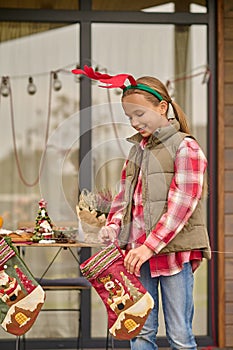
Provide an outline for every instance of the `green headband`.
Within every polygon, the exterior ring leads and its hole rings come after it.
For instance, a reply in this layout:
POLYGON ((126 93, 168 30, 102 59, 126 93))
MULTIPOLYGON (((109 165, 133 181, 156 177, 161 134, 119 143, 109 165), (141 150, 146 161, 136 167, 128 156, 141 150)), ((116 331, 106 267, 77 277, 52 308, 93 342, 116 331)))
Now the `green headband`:
POLYGON ((137 89, 148 92, 152 94, 160 100, 158 101, 162 101, 163 99, 163 97, 155 90, 146 85, 142 84, 138 84, 136 85, 130 85, 124 88, 123 91, 124 92, 131 89, 137 89))

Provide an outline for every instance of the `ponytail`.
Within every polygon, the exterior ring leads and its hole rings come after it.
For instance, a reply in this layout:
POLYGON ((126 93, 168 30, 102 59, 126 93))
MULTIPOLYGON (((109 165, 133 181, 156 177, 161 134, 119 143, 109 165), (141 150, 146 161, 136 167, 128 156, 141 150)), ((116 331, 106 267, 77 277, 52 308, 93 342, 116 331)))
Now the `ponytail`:
POLYGON ((182 109, 176 102, 172 101, 170 102, 173 108, 176 119, 179 121, 180 125, 180 131, 185 133, 190 134, 190 130, 188 125, 187 118, 183 110, 182 109))

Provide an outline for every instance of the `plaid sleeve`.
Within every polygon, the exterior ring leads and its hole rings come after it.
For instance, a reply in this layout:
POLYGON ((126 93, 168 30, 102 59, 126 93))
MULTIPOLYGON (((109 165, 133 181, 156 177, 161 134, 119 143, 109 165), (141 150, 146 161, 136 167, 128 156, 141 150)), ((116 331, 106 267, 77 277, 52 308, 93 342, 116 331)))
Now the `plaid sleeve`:
POLYGON ((196 141, 190 138, 185 138, 181 143, 176 156, 174 167, 175 172, 168 193, 168 209, 162 216, 154 229, 147 238, 144 244, 145 244, 151 249, 158 253, 170 242, 183 227, 194 211, 201 196, 204 182, 204 175, 207 165, 207 161, 205 156, 196 141))
POLYGON ((124 203, 125 184, 126 174, 126 168, 128 161, 129 160, 127 160, 124 165, 121 174, 120 186, 120 190, 118 194, 115 197, 111 205, 110 211, 107 218, 106 226, 109 226, 113 228, 117 233, 118 235, 121 226, 123 211, 125 206, 124 203))

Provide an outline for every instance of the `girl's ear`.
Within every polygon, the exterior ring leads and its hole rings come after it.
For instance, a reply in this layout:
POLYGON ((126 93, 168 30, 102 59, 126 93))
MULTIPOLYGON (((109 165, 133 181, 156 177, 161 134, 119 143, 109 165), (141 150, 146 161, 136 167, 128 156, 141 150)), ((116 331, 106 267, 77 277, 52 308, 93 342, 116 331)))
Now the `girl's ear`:
POLYGON ((166 115, 168 108, 168 103, 164 100, 162 100, 159 105, 160 107, 161 115, 167 116, 166 115))

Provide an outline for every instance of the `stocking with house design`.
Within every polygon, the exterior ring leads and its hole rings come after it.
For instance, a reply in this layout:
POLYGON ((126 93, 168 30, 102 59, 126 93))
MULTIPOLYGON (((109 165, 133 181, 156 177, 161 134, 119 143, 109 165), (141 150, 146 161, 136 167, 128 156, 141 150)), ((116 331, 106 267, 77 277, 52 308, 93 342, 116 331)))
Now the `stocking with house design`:
POLYGON ((40 311, 45 299, 45 294, 41 286, 36 281, 23 261, 18 254, 17 250, 12 246, 9 240, 4 238, 0 240, 0 323, 5 331, 18 336, 25 334, 31 327, 35 321, 40 311))
POLYGON ((120 248, 112 244, 91 257, 80 266, 83 275, 88 279, 103 301, 106 307, 108 315, 108 324, 109 332, 117 339, 128 340, 136 336, 142 328, 154 304, 153 298, 149 294, 135 275, 128 273, 124 266, 124 255, 120 248))

